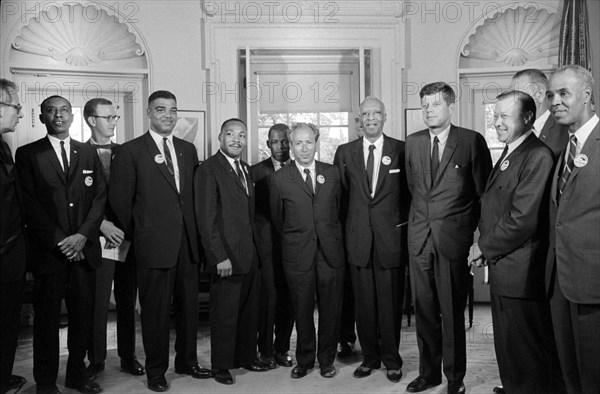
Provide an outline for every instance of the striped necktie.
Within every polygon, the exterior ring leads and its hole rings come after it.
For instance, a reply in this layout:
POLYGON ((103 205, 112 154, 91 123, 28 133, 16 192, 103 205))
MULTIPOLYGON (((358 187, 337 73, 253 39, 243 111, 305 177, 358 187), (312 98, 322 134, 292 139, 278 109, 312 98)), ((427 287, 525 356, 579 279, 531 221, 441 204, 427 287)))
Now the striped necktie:
POLYGON ((561 195, 562 197, 563 190, 571 174, 574 164, 574 160, 576 155, 577 143, 577 139, 575 135, 571 134, 569 139, 569 143, 567 147, 568 151, 568 155, 565 161, 558 184, 558 193, 557 200, 560 200, 561 195))

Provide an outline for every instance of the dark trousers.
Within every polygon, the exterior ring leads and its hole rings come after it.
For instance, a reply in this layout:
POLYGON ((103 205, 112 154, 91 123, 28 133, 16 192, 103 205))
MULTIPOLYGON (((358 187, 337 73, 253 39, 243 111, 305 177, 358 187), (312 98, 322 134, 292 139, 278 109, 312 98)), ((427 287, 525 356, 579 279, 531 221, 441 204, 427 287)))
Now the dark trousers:
POLYGON ((276 260, 270 257, 261 261, 262 265, 260 272, 260 300, 258 338, 257 342, 259 351, 263 357, 271 357, 276 353, 283 353, 288 351, 290 347, 290 338, 293 330, 294 322, 287 283, 283 271, 282 265, 280 259, 276 260))
POLYGON ((412 293, 415 311, 417 340, 420 358, 419 374, 426 379, 434 382, 441 381, 441 368, 443 360, 443 371, 448 381, 450 386, 459 385, 463 381, 466 371, 466 340, 464 314, 467 300, 468 288, 469 268, 467 264, 468 247, 465 251, 464 256, 456 260, 449 260, 435 248, 430 234, 420 255, 410 255, 409 259, 412 293))
POLYGON ((198 301, 198 273, 197 266, 191 262, 186 231, 184 230, 182 236, 180 251, 177 262, 173 267, 161 269, 145 268, 142 261, 138 261, 137 269, 141 310, 141 324, 143 344, 146 357, 145 366, 149 380, 164 375, 168 369, 169 361, 170 333, 170 311, 172 303, 174 312, 176 337, 175 346, 175 368, 182 368, 197 365, 197 351, 198 301))
POLYGON ((554 283, 550 302, 552 321, 560 363, 565 384, 569 394, 600 393, 600 342, 599 338, 600 328, 600 305, 590 305, 574 303, 566 299, 560 288, 558 275, 555 274, 554 283))
POLYGON ((217 275, 211 275, 210 288, 210 307, 209 316, 211 332, 211 363, 213 369, 232 369, 241 364, 248 364, 254 361, 256 357, 257 336, 258 328, 259 292, 260 280, 257 259, 256 257, 249 273, 222 278, 217 275))
POLYGON ((298 365, 310 367, 314 366, 315 354, 320 365, 328 365, 334 362, 337 350, 343 295, 344 267, 332 268, 325 260, 321 252, 317 251, 314 262, 310 269, 306 271, 295 270, 291 264, 283 266, 290 290, 290 295, 296 323, 297 338, 296 357, 298 365), (318 328, 318 351, 317 348, 317 335, 315 335, 314 312, 315 293, 317 301, 319 317, 318 328))
POLYGON ((494 345, 502 384, 507 393, 514 394, 528 394, 565 393, 564 387, 561 383, 561 375, 551 323, 549 303, 544 299, 506 297, 491 293, 491 305, 494 333, 494 345))
POLYGON ((404 269, 400 267, 388 269, 383 268, 372 250, 372 258, 366 267, 359 267, 355 266, 351 268, 355 297, 356 322, 358 337, 363 353, 363 365, 370 368, 379 368, 382 361, 387 369, 397 370, 402 368, 403 362, 399 352, 402 310, 404 290, 404 269))
POLYGON ((344 279, 343 302, 341 316, 340 332, 339 337, 339 343, 349 343, 354 344, 357 338, 355 330, 355 307, 354 292, 352 284, 352 274, 350 265, 346 262, 344 279))
MULTIPOLYGON (((107 327, 108 309, 114 280, 114 290, 117 318, 117 344, 119 357, 125 360, 132 360, 135 355, 135 306, 137 287, 137 282, 135 268, 135 259, 128 256, 127 261, 120 262, 103 258, 101 267, 96 270, 96 289, 92 333, 88 350, 88 360, 92 363, 100 363, 106 361, 107 351, 107 327)), ((133 255, 133 249, 129 253, 133 255)))
POLYGON ((3 392, 12 373, 18 338, 18 334, 20 322, 20 315, 23 295, 24 279, 16 281, 6 282, 0 283, 0 381, 0 388, 3 392))
POLYGON ((69 353, 66 372, 66 380, 73 382, 84 380, 86 351, 91 331, 95 288, 95 277, 94 272, 85 261, 65 263, 65 269, 61 272, 50 274, 34 274, 34 298, 33 305, 35 315, 33 333, 33 346, 34 352, 33 369, 34 379, 38 385, 54 385, 57 379, 59 362, 59 327, 63 294, 68 312, 68 332, 67 345, 69 353))

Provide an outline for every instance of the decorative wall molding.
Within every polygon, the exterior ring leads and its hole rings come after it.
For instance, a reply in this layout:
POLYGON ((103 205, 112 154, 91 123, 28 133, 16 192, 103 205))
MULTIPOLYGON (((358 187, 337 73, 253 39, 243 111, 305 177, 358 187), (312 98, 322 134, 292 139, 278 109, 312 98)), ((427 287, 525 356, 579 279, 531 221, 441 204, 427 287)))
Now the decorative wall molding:
POLYGON ((136 35, 130 32, 126 24, 119 22, 117 17, 109 15, 106 10, 99 8, 93 4, 66 3, 59 7, 53 5, 46 8, 36 17, 31 19, 28 24, 22 27, 18 35, 12 42, 12 48, 18 51, 49 57, 57 61, 66 63, 72 66, 86 66, 92 63, 100 63, 111 60, 121 60, 143 56, 145 52, 142 46, 138 42, 136 35))
POLYGON ((522 66, 531 61, 558 55, 560 24, 560 16, 543 8, 531 6, 526 8, 520 6, 516 8, 510 8, 485 20, 482 25, 477 26, 475 32, 469 36, 468 43, 461 49, 461 55, 465 57, 488 60, 498 63, 503 63, 509 66, 522 66))

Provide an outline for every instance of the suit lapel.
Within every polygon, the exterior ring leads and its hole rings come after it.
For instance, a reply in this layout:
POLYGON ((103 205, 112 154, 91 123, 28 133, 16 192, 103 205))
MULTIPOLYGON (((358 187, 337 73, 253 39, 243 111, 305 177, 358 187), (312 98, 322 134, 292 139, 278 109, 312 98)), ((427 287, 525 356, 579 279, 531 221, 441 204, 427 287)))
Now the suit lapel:
POLYGON ((148 131, 145 135, 145 139, 146 147, 148 153, 159 170, 176 192, 178 192, 176 186, 174 177, 169 173, 165 160, 152 137, 148 131), (162 162, 160 163, 157 162, 157 156, 162 157, 162 162))
MULTIPOLYGON (((533 139, 537 137, 532 132, 518 147, 504 158, 503 162, 509 159, 509 166, 514 163, 518 160, 519 156, 522 152, 528 145, 532 143, 533 139)), ((502 163, 498 162, 494 168, 488 179, 485 189, 486 192, 503 172, 499 167, 500 167, 502 163)))
MULTIPOLYGON (((248 194, 242 183, 239 178, 236 172, 230 164, 228 160, 223 153, 219 150, 217 154, 218 160, 230 178, 237 187, 248 197, 248 194)), ((241 166, 243 167, 243 162, 241 166)), ((247 175, 246 178, 247 181, 247 175)))
POLYGON ((355 143, 352 156, 352 160, 355 167, 356 172, 361 180, 361 184, 366 195, 370 197, 370 189, 367 180, 365 165, 363 149, 363 143, 364 137, 360 137, 362 138, 357 139, 355 143))
POLYGON ((422 171, 420 172, 424 178, 422 182, 430 188, 432 187, 430 174, 431 172, 431 142, 428 130, 419 141, 419 153, 422 171))
POLYGON ((43 140, 43 144, 44 154, 46 158, 50 163, 57 173, 64 184, 66 184, 66 179, 63 168, 60 163, 60 162, 47 136, 43 140))
MULTIPOLYGON (((304 179, 303 175, 298 168, 295 162, 291 162, 289 166, 283 168, 288 171, 289 176, 288 179, 293 179, 298 185, 309 197, 314 198, 304 179)), ((317 168, 315 165, 315 172, 317 172, 317 168)))
POLYGON ((448 164, 458 144, 458 136, 456 131, 455 126, 451 125, 451 126, 445 148, 444 149, 440 163, 439 169, 435 178, 434 186, 438 183, 448 164))
POLYGON ((315 161, 315 189, 315 199, 322 186, 319 180, 320 176, 324 178, 324 167, 322 163, 318 161, 315 161))
POLYGON ((384 138, 382 150, 382 157, 381 161, 379 165, 379 170, 377 182, 375 190, 374 196, 377 197, 378 193, 386 178, 389 172, 389 165, 384 165, 383 158, 387 157, 390 158, 390 164, 394 161, 396 153, 393 151, 392 146, 388 138, 384 134, 383 138, 384 138))
MULTIPOLYGON (((598 147, 600 138, 600 123, 598 123, 586 141, 585 145, 584 145, 580 154, 582 155, 586 155, 588 159, 588 164, 592 157, 597 157, 599 153, 594 153, 598 147)), ((574 166, 565 186, 564 189, 567 189, 574 180, 579 173, 583 167, 574 166)))
POLYGON ((79 143, 71 138, 70 147, 70 158, 68 178, 69 184, 76 174, 78 166, 80 151, 79 143))
POLYGON ((175 152, 177 159, 179 174, 179 178, 180 192, 183 191, 184 185, 184 181, 186 177, 184 176, 185 172, 185 159, 183 151, 184 151, 181 141, 177 138, 173 136, 173 144, 175 152))

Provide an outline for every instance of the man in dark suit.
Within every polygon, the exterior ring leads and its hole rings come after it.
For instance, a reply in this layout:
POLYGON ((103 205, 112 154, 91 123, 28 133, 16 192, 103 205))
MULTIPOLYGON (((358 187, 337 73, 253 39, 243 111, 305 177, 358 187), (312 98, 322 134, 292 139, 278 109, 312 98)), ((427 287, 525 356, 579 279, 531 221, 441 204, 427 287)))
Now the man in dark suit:
POLYGON ((355 297, 356 322, 358 338, 363 352, 363 362, 354 372, 355 377, 360 378, 368 376, 383 363, 387 369, 386 376, 392 383, 401 380, 403 361, 399 353, 402 308, 404 289, 404 273, 406 261, 406 224, 410 197, 406 183, 404 143, 383 134, 383 129, 386 119, 385 105, 376 97, 368 97, 361 104, 361 120, 363 127, 364 137, 341 146, 337 149, 334 161, 340 172, 344 193, 346 212, 345 223, 346 247, 350 264, 355 297))
POLYGON ((529 94, 535 100, 537 118, 535 119, 533 133, 541 140, 552 150, 556 159, 563 153, 568 140, 568 134, 565 127, 557 123, 555 119, 550 113, 546 96, 548 85, 548 78, 541 70, 535 69, 526 69, 516 73, 512 78, 511 89, 522 91, 529 94))
POLYGON ((291 378, 303 378, 314 365, 315 354, 319 362, 321 377, 332 378, 337 372, 334 363, 337 350, 343 293, 345 262, 342 227, 339 219, 341 200, 341 184, 339 172, 335 166, 314 160, 319 132, 313 124, 297 123, 292 127, 289 136, 295 161, 274 175, 270 198, 271 210, 274 224, 282 238, 283 266, 290 290, 290 295, 296 323, 297 339, 296 356, 297 364, 291 371, 291 378), (315 296, 317 300, 319 313, 318 334, 318 351, 313 317, 315 296))
POLYGON ((551 105, 551 110, 558 123, 568 128, 569 142, 560 157, 552 179, 550 210, 550 245, 547 263, 546 279, 549 293, 553 324, 562 372, 569 393, 600 393, 600 342, 597 337, 600 330, 600 197, 600 130, 599 117, 593 112, 592 95, 594 82, 591 73, 582 67, 572 65, 559 68, 551 78, 548 95, 551 105))
POLYGON ((206 271, 211 274, 210 293, 211 360, 213 373, 217 382, 224 384, 234 384, 229 370, 240 366, 251 371, 267 371, 269 366, 256 359, 260 281, 258 255, 256 250, 257 234, 254 222, 255 194, 248 165, 239 158, 246 146, 247 132, 246 125, 242 120, 233 118, 223 122, 219 136, 220 150, 200 165, 194 177, 196 219, 207 261, 206 271))
POLYGON ((16 85, 12 82, 5 79, 0 79, 0 191, 2 219, 0 223, 0 297, 0 355, 0 393, 21 387, 27 382, 23 376, 12 375, 14 360, 17 344, 26 265, 26 253, 24 231, 21 206, 18 198, 15 166, 10 148, 2 136, 7 133, 14 132, 19 121, 23 116, 16 85))
POLYGON ((29 256, 34 277, 34 375, 38 393, 54 393, 59 392, 56 386, 59 362, 59 328, 62 297, 64 296, 69 315, 68 347, 69 353, 66 373, 65 386, 86 393, 97 393, 103 390, 98 384, 90 380, 86 374, 84 360, 90 335, 94 297, 94 273, 101 263, 99 228, 103 217, 106 198, 106 186, 99 158, 91 146, 71 139, 68 133, 73 119, 71 104, 62 96, 50 96, 41 103, 40 121, 46 126, 48 136, 19 148, 16 155, 16 164, 23 193, 23 205, 27 229, 29 256))
POLYGON ((281 241, 272 223, 269 202, 269 196, 273 175, 290 161, 289 152, 290 148, 287 133, 290 129, 287 125, 279 123, 271 127, 268 132, 267 145, 271 152, 271 156, 250 168, 251 178, 255 184, 256 198, 256 206, 255 221, 259 239, 258 248, 261 264, 260 272, 261 276, 258 340, 258 349, 261 355, 261 361, 265 362, 271 370, 278 365, 292 367, 292 360, 288 353, 290 346, 290 339, 294 324, 289 295, 289 290, 284 276, 281 258, 281 241))
MULTIPOLYGON (((143 375, 145 371, 135 356, 135 299, 137 289, 134 260, 129 256, 126 263, 103 257, 101 266, 95 272, 96 289, 92 330, 88 352, 88 359, 90 363, 87 368, 90 376, 94 376, 105 369, 108 307, 112 290, 113 276, 115 281, 114 292, 117 314, 117 335, 118 353, 121 360, 121 369, 133 375, 143 375)), ((110 178, 110 166, 112 159, 112 152, 118 145, 111 141, 119 118, 111 102, 103 98, 94 98, 86 103, 83 110, 83 117, 93 134, 87 143, 95 148, 101 162, 103 173, 107 182, 110 178)), ((115 219, 110 204, 106 204, 104 219, 100 226, 100 232, 105 241, 104 250, 118 249, 124 239, 124 232, 114 224, 115 219)))
POLYGON ((156 91, 149 96, 147 113, 150 124, 149 132, 120 146, 112 160, 109 188, 109 203, 117 219, 116 225, 125 231, 126 238, 132 240, 136 260, 141 310, 141 324, 149 389, 156 391, 166 391, 169 387, 164 376, 169 366, 170 309, 172 302, 175 315, 176 342, 175 373, 186 374, 198 379, 212 377, 209 370, 198 365, 197 351, 198 297, 198 273, 197 264, 199 257, 193 207, 193 173, 198 163, 197 153, 194 145, 171 135, 177 120, 177 103, 174 95, 167 91, 156 91))
POLYGON ((406 142, 406 169, 412 201, 408 227, 408 239, 410 258, 410 271, 417 329, 417 339, 420 357, 419 376, 407 386, 407 392, 417 392, 441 384, 441 363, 448 382, 448 394, 465 393, 463 381, 466 371, 466 344, 464 320, 464 310, 466 305, 469 273, 468 255, 480 214, 479 201, 492 167, 490 154, 483 136, 476 132, 451 125, 451 117, 454 109, 455 95, 451 87, 443 82, 437 82, 424 86, 420 93, 424 122, 429 128, 408 136, 406 142))
POLYGON ((532 133, 536 110, 535 100, 529 95, 521 91, 509 91, 498 96, 494 112, 494 123, 499 141, 506 144, 503 154, 492 171, 481 199, 481 219, 479 223, 480 236, 477 244, 473 245, 469 259, 471 263, 490 265, 490 287, 495 351, 504 392, 517 394, 544 393, 564 393, 564 385, 556 384, 557 377, 560 382, 560 373, 551 324, 550 312, 543 281, 548 243, 548 230, 547 215, 550 179, 554 161, 552 151, 532 133))

